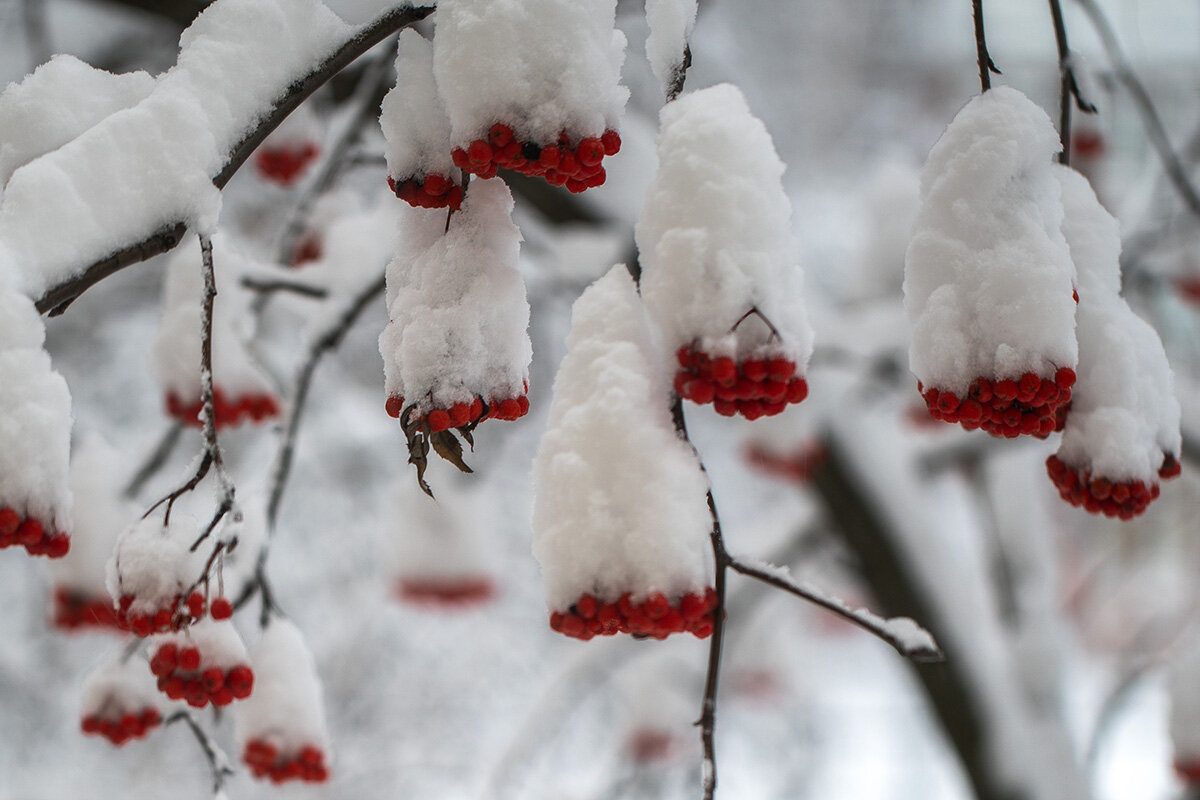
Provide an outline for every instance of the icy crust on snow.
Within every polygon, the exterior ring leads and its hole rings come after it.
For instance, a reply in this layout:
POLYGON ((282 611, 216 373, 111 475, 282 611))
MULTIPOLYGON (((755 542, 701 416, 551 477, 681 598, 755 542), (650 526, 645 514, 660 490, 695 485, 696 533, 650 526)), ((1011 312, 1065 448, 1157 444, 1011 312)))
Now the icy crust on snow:
POLYGON ((451 216, 449 230, 445 230, 446 212, 407 208, 402 211, 399 251, 387 269, 390 321, 379 338, 388 395, 405 397, 408 403, 416 403, 421 412, 469 402, 478 395, 486 402, 524 396, 532 350, 527 330, 530 311, 518 265, 521 234, 510 218, 514 203, 507 185, 499 179, 471 181, 461 210, 451 216))
POLYGON ((590 286, 574 304, 566 353, 555 380, 547 427, 534 462, 533 552, 542 569, 548 606, 553 611, 564 611, 585 593, 609 603, 629 591, 635 603, 656 591, 672 599, 710 587, 713 574, 708 536, 712 525, 707 503, 707 481, 690 446, 676 434, 670 411, 670 380, 633 281, 620 264, 590 286))
POLYGON ((450 124, 433 75, 433 45, 414 30, 408 29, 400 33, 396 63, 397 84, 386 94, 381 107, 380 124, 387 144, 385 152, 389 175, 398 180, 433 174, 448 176, 459 174, 451 159, 450 124))
POLYGON ((107 564, 119 535, 137 519, 140 512, 136 504, 124 497, 122 482, 128 468, 120 453, 97 435, 90 435, 76 445, 70 464, 69 484, 73 499, 71 548, 64 558, 52 560, 49 567, 56 586, 66 587, 94 596, 102 596, 106 591, 107 564))
POLYGON ((161 608, 173 606, 176 597, 202 575, 205 553, 191 553, 187 549, 200 533, 199 521, 176 508, 171 512, 169 524, 164 527, 162 518, 155 514, 137 521, 121 533, 106 567, 106 588, 115 605, 123 596, 130 595, 134 597, 129 614, 153 614, 161 608))
POLYGON ((154 78, 142 71, 117 75, 93 67, 71 55, 55 55, 19 83, 10 83, 0 97, 0 185, 4 184, 18 167, 65 144, 114 112, 134 105, 149 95, 154 86, 154 78))
POLYGON ((455 146, 465 147, 473 140, 486 137, 491 126, 500 121, 512 127, 517 139, 544 144, 553 143, 564 129, 573 137, 598 137, 607 129, 615 129, 630 92, 618 83, 626 45, 624 34, 614 29, 616 1, 610 0, 443 0, 439 1, 434 46, 434 68, 438 86, 445 101, 455 146))
POLYGON ((1180 406, 1174 394, 1172 373, 1158 333, 1132 311, 1120 293, 1120 239, 1118 222, 1101 206, 1085 177, 1073 170, 1061 166, 1055 171, 1063 188, 1062 196, 1066 214, 1062 227, 1078 272, 1079 305, 1076 316, 1079 345, 1078 376, 1058 456, 1066 465, 1117 481, 1157 483, 1156 473, 1167 454, 1178 459, 1181 447, 1180 406))
POLYGON ((1052 170, 1052 158, 1061 148, 1056 130, 1044 111, 1015 89, 998 86, 972 99, 952 121, 933 148, 921 176, 921 205, 906 256, 904 291, 906 309, 913 331, 909 366, 926 386, 965 395, 973 378, 1015 378, 1028 371, 1043 377, 1053 376, 1057 368, 1074 366, 1077 359, 1072 281, 1075 273, 1060 227, 1063 215, 1059 185, 1052 170))
MULTIPOLYGON (((188 237, 168 260, 163 288, 162 318, 152 346, 152 372, 165 393, 173 393, 186 403, 198 401, 201 395, 201 317, 204 286, 201 251, 196 237, 188 237)), ((250 333, 242 329, 249 318, 247 293, 240 284, 241 275, 256 269, 258 265, 242 253, 234 243, 221 234, 213 238, 213 263, 218 294, 213 308, 213 374, 215 386, 235 398, 244 395, 266 395, 272 393, 269 381, 252 359, 244 344, 250 333)))
POLYGON ((81 715, 85 717, 95 715, 118 719, 125 713, 139 713, 145 709, 159 709, 159 696, 152 673, 147 669, 144 660, 135 657, 124 659, 118 654, 107 658, 96 666, 85 676, 81 690, 81 715))
POLYGON ((670 85, 677 70, 682 66, 685 49, 695 23, 697 11, 697 0, 645 0, 645 10, 649 33, 646 42, 646 53, 653 73, 665 90, 670 85))
POLYGON ((22 272, 25 292, 35 297, 94 262, 164 226, 182 220, 206 230, 215 226, 221 195, 212 183, 233 148, 299 76, 307 73, 348 38, 352 30, 317 0, 219 0, 201 13, 181 37, 178 64, 158 79, 152 93, 136 105, 113 113, 66 144, 15 171, 0 202, 0 249, 7 249, 22 272))
POLYGON ((663 332, 664 347, 673 354, 680 346, 694 344, 712 356, 783 356, 795 361, 802 375, 812 350, 813 333, 804 307, 803 274, 796 262, 790 203, 780 184, 784 166, 763 123, 752 115, 740 90, 727 83, 683 95, 663 108, 657 146, 660 167, 647 192, 643 213, 635 232, 643 270, 641 288, 646 307, 663 332), (757 317, 737 322, 754 307, 778 330, 778 338, 757 317))
POLYGON ((263 632, 260 639, 251 648, 250 659, 255 675, 254 691, 248 698, 236 704, 233 709, 238 740, 244 745, 251 740, 265 740, 285 751, 311 745, 328 752, 329 739, 323 706, 322 690, 314 658, 296 625, 289 620, 274 618, 263 632))
POLYGON ((36 519, 48 530, 67 531, 71 524, 70 513, 71 497, 68 484, 70 437, 72 422, 70 393, 64 379, 52 369, 50 359, 45 351, 29 347, 0 349, 0 508, 9 508, 24 516, 36 519))

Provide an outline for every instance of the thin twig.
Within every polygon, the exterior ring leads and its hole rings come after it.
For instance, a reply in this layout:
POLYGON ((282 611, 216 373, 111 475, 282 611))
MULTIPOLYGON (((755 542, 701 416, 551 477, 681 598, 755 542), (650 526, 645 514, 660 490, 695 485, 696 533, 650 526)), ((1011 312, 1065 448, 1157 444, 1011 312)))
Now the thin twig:
POLYGON ((673 66, 671 80, 666 92, 666 102, 669 103, 676 99, 682 91, 686 78, 687 71, 690 67, 692 63, 692 53, 689 44, 685 43, 683 52, 680 61, 673 66))
MULTIPOLYGON (((228 160, 213 178, 214 185, 221 190, 263 140, 296 108, 309 96, 349 64, 388 36, 425 18, 434 11, 433 7, 412 8, 406 4, 392 9, 361 29, 335 52, 306 75, 293 82, 256 126, 232 150, 228 160)), ((187 230, 186 222, 181 221, 164 225, 148 233, 144 240, 122 247, 104 258, 82 269, 72 271, 73 277, 49 288, 36 303, 39 313, 60 314, 82 293, 95 284, 124 268, 170 250, 177 246, 187 230)))
POLYGON ((1083 98, 1073 68, 1073 60, 1070 50, 1060 0, 1049 0, 1057 47, 1060 76, 1060 119, 1059 132, 1063 147, 1058 157, 1059 163, 1069 166, 1071 139, 1071 114, 1072 100, 1084 113, 1095 113, 1097 109, 1093 104, 1083 98))
POLYGON ((972 0, 974 26, 981 91, 986 92, 991 88, 990 76, 991 71, 1000 74, 991 58, 986 44, 982 0, 972 0))
POLYGON ((1076 0, 1088 17, 1100 38, 1117 77, 1129 92, 1139 113, 1148 138, 1173 186, 1192 212, 1200 217, 1200 194, 1189 178, 1178 155, 1173 148, 1161 120, 1145 87, 1132 68, 1122 49, 1111 24, 1095 0, 1076 0))
POLYGON ((212 464, 212 453, 206 449, 201 457, 198 467, 190 478, 180 486, 150 506, 143 515, 143 520, 147 517, 158 507, 164 503, 167 504, 164 520, 164 526, 168 525, 171 511, 174 503, 180 496, 194 490, 207 474, 212 464))
POLYGON ((161 469, 178 443, 183 427, 179 420, 173 420, 169 424, 162 437, 144 462, 134 474, 123 491, 123 496, 131 499, 136 497, 141 491, 147 481, 161 469))
POLYGON ((246 276, 241 279, 241 285, 247 289, 264 294, 283 292, 314 299, 323 299, 327 297, 329 290, 297 281, 291 281, 283 279, 265 279, 246 276))
POLYGON ((225 780, 235 774, 225 753, 200 725, 190 711, 181 710, 167 717, 164 723, 164 727, 180 721, 185 722, 192 732, 205 755, 209 765, 213 780, 213 791, 215 795, 223 791, 225 780))
POLYGON ((714 740, 720 667, 725 624, 726 572, 732 560, 725 548, 720 522, 711 489, 706 496, 712 520, 710 538, 716 567, 714 588, 716 595, 716 606, 713 612, 713 631, 711 637, 701 716, 699 720, 703 750, 702 773, 702 800, 713 800, 717 783, 716 753, 714 740))

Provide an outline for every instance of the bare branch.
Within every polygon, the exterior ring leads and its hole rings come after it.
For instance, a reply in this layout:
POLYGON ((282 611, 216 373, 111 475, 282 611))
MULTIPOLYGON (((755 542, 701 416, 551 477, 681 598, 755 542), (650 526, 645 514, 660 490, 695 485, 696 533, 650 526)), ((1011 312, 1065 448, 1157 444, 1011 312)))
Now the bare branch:
POLYGON ((281 279, 266 279, 247 276, 241 279, 242 286, 252 291, 268 294, 279 292, 284 292, 314 299, 324 299, 328 294, 328 290, 306 283, 281 279))
MULTIPOLYGON (((708 491, 707 498, 713 525, 710 536, 716 566, 714 587, 717 598, 716 606, 713 612, 713 631, 711 637, 701 716, 697 723, 700 727, 703 750, 702 773, 702 795, 705 800, 713 800, 717 783, 717 773, 714 735, 715 731, 719 675, 725 624, 727 568, 731 564, 731 559, 724 545, 721 526, 712 492, 708 491)), ((676 404, 682 405, 677 397, 676 404)))
POLYGON ((1058 157, 1059 162, 1069 166, 1071 135, 1071 114, 1072 100, 1084 113, 1096 113, 1096 107, 1082 97, 1073 67, 1073 60, 1070 50, 1060 0, 1049 0, 1058 53, 1060 77, 1060 117, 1059 132, 1063 148, 1058 157))
POLYGON ((984 20, 982 0, 972 0, 974 26, 981 91, 986 92, 991 88, 990 73, 1000 74, 991 58, 987 48, 984 27, 984 20))
POLYGON ((195 737, 203 752, 208 762, 212 776, 214 795, 223 791, 225 780, 235 774, 227 755, 200 725, 191 712, 186 710, 179 710, 165 719, 164 727, 180 721, 185 722, 195 737))

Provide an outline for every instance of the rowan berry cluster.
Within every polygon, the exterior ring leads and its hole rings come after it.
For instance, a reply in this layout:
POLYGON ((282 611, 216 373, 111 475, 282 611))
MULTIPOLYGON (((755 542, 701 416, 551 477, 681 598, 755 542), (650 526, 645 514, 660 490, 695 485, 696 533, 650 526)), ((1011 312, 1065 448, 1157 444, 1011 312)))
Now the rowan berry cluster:
POLYGON ((181 646, 169 641, 159 646, 150 660, 150 669, 157 678, 157 688, 172 700, 183 700, 192 707, 201 708, 209 704, 220 707, 250 696, 254 682, 254 672, 247 664, 237 664, 227 669, 214 665, 206 665, 200 649, 193 646, 181 646))
POLYGON ((414 207, 433 209, 446 208, 457 211, 463 199, 463 188, 455 184, 449 177, 434 173, 430 173, 421 178, 413 177, 398 182, 390 176, 387 179, 389 187, 397 197, 414 207))
POLYGON ((564 186, 574 194, 605 183, 606 174, 602 162, 604 158, 618 153, 621 146, 620 135, 614 130, 608 129, 599 137, 585 137, 572 144, 570 137, 564 130, 554 143, 546 144, 517 140, 510 125, 496 122, 491 128, 487 137, 474 140, 465 148, 455 148, 451 154, 455 165, 482 178, 493 178, 499 168, 507 168, 526 175, 541 177, 554 186, 564 186))
POLYGON ((796 362, 784 357, 752 359, 739 363, 727 356, 715 358, 704 352, 685 346, 676 351, 680 369, 676 374, 673 387, 679 396, 701 405, 712 403, 717 413, 727 417, 739 414, 750 420, 781 414, 788 404, 801 403, 808 396, 808 387, 804 378, 796 375, 796 362))
POLYGON ((292 780, 297 780, 315 783, 323 783, 329 778, 329 770, 325 763, 325 756, 319 747, 307 745, 292 753, 282 753, 278 747, 268 741, 260 739, 252 739, 246 743, 243 753, 243 760, 249 768, 252 775, 257 778, 267 778, 277 784, 292 780))
POLYGON ((960 397, 952 391, 931 388, 927 390, 918 382, 918 387, 933 418, 952 423, 958 423, 968 430, 982 429, 994 436, 1013 439, 1020 435, 1033 435, 1043 438, 1062 428, 1064 416, 1059 412, 1069 404, 1076 375, 1072 368, 1061 367, 1052 378, 1042 378, 1029 371, 1019 377, 994 380, 979 378, 972 382, 965 397, 960 397))
POLYGON ((756 443, 750 444, 746 450, 746 457, 750 464, 768 474, 781 479, 801 484, 806 483, 810 478, 813 470, 823 462, 827 454, 824 448, 819 442, 811 442, 788 455, 780 455, 756 443))
MULTIPOLYGON (((276 417, 280 414, 279 404, 275 397, 267 394, 257 395, 243 395, 235 401, 227 398, 222 389, 214 388, 214 410, 215 424, 218 429, 234 427, 249 419, 256 423, 276 417)), ((186 425, 199 428, 203 426, 200 416, 204 403, 200 400, 186 402, 172 391, 167 396, 166 402, 168 415, 186 425)))
POLYGON ((151 611, 133 611, 132 607, 136 598, 131 594, 123 595, 120 599, 116 615, 117 626, 140 637, 181 630, 204 616, 206 609, 214 620, 227 619, 232 616, 232 605, 227 598, 218 598, 213 601, 210 609, 202 592, 192 591, 185 600, 181 592, 169 598, 166 605, 161 605, 151 611))
POLYGON ((495 593, 495 586, 487 576, 468 576, 449 578, 426 578, 407 576, 398 580, 396 588, 398 597, 403 601, 420 604, 447 606, 464 606, 482 603, 491 599, 495 593))
POLYGON ((83 734, 103 736, 118 747, 132 739, 145 737, 153 729, 162 725, 162 719, 158 709, 147 708, 138 713, 125 711, 113 716, 94 714, 84 716, 80 724, 83 734))
POLYGON ((52 558, 60 558, 66 555, 70 546, 70 539, 68 533, 45 528, 42 522, 32 517, 24 517, 14 509, 7 507, 0 507, 0 549, 15 546, 24 546, 30 555, 42 555, 52 558))
MULTIPOLYGON (((423 418, 432 432, 438 432, 489 419, 512 421, 524 416, 528 412, 529 402, 526 395, 487 403, 477 396, 471 403, 456 403, 448 409, 436 408, 426 413, 423 418)), ((405 410, 405 398, 393 395, 386 402, 386 411, 392 417, 399 418, 405 410)))
MULTIPOLYGON (((1055 455, 1051 455, 1046 461, 1047 471, 1063 500, 1074 506, 1084 508, 1087 512, 1128 520, 1144 512, 1149 503, 1160 496, 1160 488, 1157 483, 1147 484, 1143 481, 1115 482, 1103 477, 1092 477, 1089 470, 1073 470, 1055 455)), ((1157 473, 1161 479, 1171 479, 1181 472, 1179 461, 1168 455, 1157 473)))
POLYGON ((112 601, 107 595, 93 596, 79 590, 60 585, 53 590, 53 609, 52 624, 58 629, 71 630, 87 628, 118 628, 117 615, 112 601))
POLYGON ((585 594, 565 612, 551 612, 550 628, 567 636, 587 641, 598 635, 614 635, 618 633, 630 633, 636 636, 663 639, 673 633, 690 632, 698 638, 707 638, 713 631, 713 612, 717 604, 715 589, 709 588, 702 594, 690 593, 682 596, 674 605, 662 593, 652 593, 639 603, 633 603, 631 593, 626 593, 614 602, 603 602, 591 595, 585 594))
POLYGON ((307 142, 301 145, 284 147, 261 147, 255 154, 255 166, 259 174, 266 179, 284 186, 290 186, 319 154, 319 150, 315 143, 307 142))

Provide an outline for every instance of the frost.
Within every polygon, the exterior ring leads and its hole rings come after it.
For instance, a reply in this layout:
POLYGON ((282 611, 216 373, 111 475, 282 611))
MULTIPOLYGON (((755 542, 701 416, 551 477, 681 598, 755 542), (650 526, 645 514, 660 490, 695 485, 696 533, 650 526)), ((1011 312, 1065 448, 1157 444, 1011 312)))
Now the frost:
POLYGON ((685 50, 696 20, 697 0, 645 0, 646 18, 650 31, 646 41, 646 52, 654 75, 666 89, 674 79, 676 71, 682 68, 685 50))
POLYGON ((641 286, 647 310, 662 329, 667 351, 695 343, 710 356, 784 356, 796 362, 802 375, 812 350, 812 332, 804 307, 802 270, 797 266, 791 223, 791 205, 780 184, 784 168, 763 123, 751 114, 739 89, 726 83, 684 95, 663 108, 658 143, 659 169, 647 193, 644 211, 635 231, 643 271, 641 286), (775 327, 775 333, 757 317, 743 318, 754 308, 775 327))
POLYGON ((563 611, 587 592, 607 602, 629 591, 636 603, 650 592, 662 592, 670 598, 711 586, 712 568, 708 537, 712 524, 706 501, 707 481, 690 446, 676 434, 669 409, 670 383, 632 279, 620 264, 589 287, 574 305, 566 353, 556 377, 547 427, 534 462, 533 551, 542 568, 549 609, 563 611))
POLYGON ((529 308, 518 266, 520 232, 510 219, 514 200, 503 180, 472 180, 462 210, 451 216, 449 230, 445 230, 446 212, 404 208, 398 252, 388 268, 389 323, 379 338, 388 395, 416 403, 421 411, 471 402, 477 395, 487 402, 524 396, 532 352, 528 334, 529 308))
POLYGON ((1060 229, 1063 214, 1059 187, 1052 170, 1052 157, 1061 148, 1057 134, 1046 113, 1013 88, 996 87, 971 100, 954 119, 933 148, 922 173, 920 209, 906 257, 905 306, 913 331, 909 366, 924 385, 964 396, 973 378, 1016 378, 1028 371, 1042 377, 1053 376, 1057 368, 1074 366, 1077 359, 1072 292, 1073 265, 1060 229))
POLYGON ((386 154, 389 175, 398 180, 433 174, 451 176, 460 174, 451 161, 450 124, 433 75, 433 45, 414 30, 408 29, 400 33, 396 63, 397 84, 384 98, 381 110, 380 123, 387 143, 386 154))
POLYGON ((562 131, 578 137, 598 137, 607 129, 615 129, 629 93, 619 82, 626 41, 624 35, 614 29, 616 0, 440 0, 438 7, 434 47, 434 72, 449 115, 453 144, 464 148, 473 140, 485 137, 493 123, 503 122, 513 127, 517 139, 545 144, 554 142, 562 131))
POLYGON ((265 740, 284 751, 297 750, 310 744, 328 752, 329 740, 324 713, 321 686, 314 659, 297 627, 289 620, 274 617, 263 631, 261 638, 251 649, 250 659, 255 672, 254 693, 233 708, 238 739, 243 745, 251 740, 265 740))

